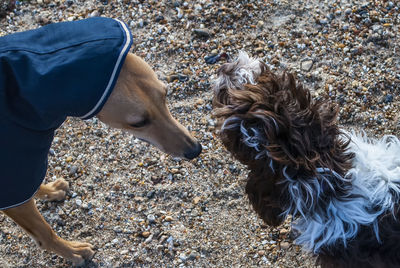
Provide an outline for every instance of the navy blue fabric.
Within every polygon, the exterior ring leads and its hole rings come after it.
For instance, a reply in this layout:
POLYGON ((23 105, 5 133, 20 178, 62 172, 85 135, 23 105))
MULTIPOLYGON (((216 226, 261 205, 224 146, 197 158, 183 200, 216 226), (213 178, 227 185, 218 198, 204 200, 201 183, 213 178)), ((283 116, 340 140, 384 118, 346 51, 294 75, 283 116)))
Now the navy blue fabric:
POLYGON ((8 35, 0 38, 0 209, 16 206, 29 200, 37 190, 44 178, 47 167, 47 155, 53 139, 54 131, 63 123, 68 115, 88 119, 99 112, 112 91, 132 42, 130 32, 123 22, 107 18, 92 18, 79 21, 50 24, 39 29, 8 35))

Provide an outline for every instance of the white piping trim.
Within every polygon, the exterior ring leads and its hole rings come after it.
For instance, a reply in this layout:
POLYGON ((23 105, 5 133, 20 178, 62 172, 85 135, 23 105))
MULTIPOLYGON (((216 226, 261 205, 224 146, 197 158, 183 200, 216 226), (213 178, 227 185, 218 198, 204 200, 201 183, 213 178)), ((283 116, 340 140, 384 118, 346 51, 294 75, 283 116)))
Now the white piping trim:
POLYGON ((7 207, 1 208, 0 207, 0 212, 1 210, 5 210, 7 209, 16 207, 21 205, 27 202, 33 198, 34 198, 34 197, 40 188, 40 185, 37 190, 36 190, 32 196, 24 201, 21 202, 7 207))
POLYGON ((127 39, 125 44, 122 50, 121 51, 113 70, 113 71, 108 84, 102 96, 96 105, 86 114, 80 117, 81 118, 85 118, 89 116, 98 109, 98 108, 102 103, 104 99, 108 94, 111 88, 111 86, 114 80, 117 70, 120 65, 122 58, 128 48, 131 41, 131 37, 129 31, 126 26, 123 22, 117 19, 115 19, 116 21, 120 23, 126 34, 127 39))

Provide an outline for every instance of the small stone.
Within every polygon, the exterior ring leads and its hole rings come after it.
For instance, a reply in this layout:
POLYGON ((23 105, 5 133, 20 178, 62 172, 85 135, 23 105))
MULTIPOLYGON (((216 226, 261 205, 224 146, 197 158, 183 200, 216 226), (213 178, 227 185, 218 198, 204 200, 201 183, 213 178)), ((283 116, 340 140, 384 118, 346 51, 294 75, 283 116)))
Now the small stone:
POLYGON ((182 252, 179 256, 179 259, 183 261, 184 262, 188 261, 187 260, 187 256, 183 253, 182 252))
POLYGON ((286 242, 281 242, 280 244, 280 248, 283 249, 288 249, 290 247, 290 243, 286 242))
POLYGON ((144 243, 148 243, 147 244, 151 242, 153 237, 153 235, 150 235, 144 242, 144 243))
POLYGON ((258 21, 257 24, 257 28, 262 29, 264 26, 264 21, 258 21))
POLYGON ((181 9, 177 7, 176 6, 177 16, 180 20, 183 16, 184 15, 181 9))
POLYGON ((384 101, 385 103, 389 103, 393 101, 393 95, 389 94, 388 93, 385 97, 384 101))
POLYGON ((198 98, 197 100, 196 98, 195 104, 198 105, 203 105, 204 104, 204 100, 200 98, 198 98))
POLYGON ((202 10, 202 6, 200 4, 196 4, 195 3, 194 8, 196 11, 201 11, 202 10))
POLYGON ((129 250, 123 249, 125 250, 121 250, 120 253, 121 255, 125 255, 129 253, 129 250))
POLYGON ((332 84, 336 81, 335 80, 334 78, 330 78, 325 82, 328 84, 332 84))
POLYGON ((198 253, 195 251, 193 251, 189 254, 188 259, 189 260, 194 260, 198 257, 198 253))
POLYGON ((179 75, 175 74, 171 74, 173 75, 168 75, 166 78, 167 82, 169 83, 174 81, 179 80, 179 75))
POLYGON ((194 73, 189 69, 187 68, 185 69, 181 72, 185 75, 191 75, 194 73))
POLYGON ((113 229, 115 233, 122 233, 122 228, 119 226, 117 226, 113 229))
POLYGON ((147 231, 142 232, 141 234, 144 238, 148 238, 149 237, 151 233, 147 231))
POLYGON ((324 25, 328 24, 328 21, 325 19, 320 19, 319 22, 320 24, 324 25))
POLYGON ((143 28, 145 25, 145 23, 143 19, 139 19, 138 23, 137 24, 139 28, 143 28))
POLYGON ((170 222, 173 220, 172 216, 167 215, 166 217, 165 215, 165 221, 170 222))
POLYGON ((80 207, 82 204, 82 200, 80 199, 76 199, 75 204, 76 202, 76 205, 80 207))
POLYGON ((155 222, 155 216, 151 214, 150 213, 147 217, 148 220, 150 224, 155 222))
POLYGON ((353 81, 352 82, 352 86, 353 88, 357 88, 359 86, 359 82, 355 80, 353 81))
POLYGON ((280 230, 280 234, 283 235, 287 234, 289 231, 287 229, 283 228, 280 230))
POLYGON ((193 202, 195 205, 199 203, 201 199, 201 197, 197 196, 193 198, 193 202))
POLYGON ((70 176, 75 174, 78 170, 78 166, 72 165, 74 166, 71 166, 68 173, 70 176))
POLYGON ((211 34, 209 30, 207 29, 194 29, 193 32, 197 37, 208 38, 212 35, 211 34))
POLYGON ((314 63, 313 60, 308 59, 304 59, 303 61, 302 59, 300 66, 301 70, 308 72, 312 69, 314 63))
POLYGON ((73 160, 72 156, 68 156, 65 161, 68 163, 73 161, 73 160))
POLYGON ((182 82, 188 81, 189 77, 187 75, 179 74, 178 75, 178 79, 181 83, 182 82))
POLYGON ((155 18, 155 22, 164 22, 165 20, 164 16, 160 15, 155 18))
POLYGON ((94 10, 96 11, 91 12, 89 16, 90 17, 96 17, 100 16, 100 14, 98 10, 94 10))
POLYGON ((169 171, 173 174, 175 174, 179 173, 179 169, 175 168, 173 168, 169 171))
POLYGON ((148 199, 152 199, 154 197, 155 193, 155 192, 156 191, 152 190, 148 192, 146 196, 147 196, 148 199))

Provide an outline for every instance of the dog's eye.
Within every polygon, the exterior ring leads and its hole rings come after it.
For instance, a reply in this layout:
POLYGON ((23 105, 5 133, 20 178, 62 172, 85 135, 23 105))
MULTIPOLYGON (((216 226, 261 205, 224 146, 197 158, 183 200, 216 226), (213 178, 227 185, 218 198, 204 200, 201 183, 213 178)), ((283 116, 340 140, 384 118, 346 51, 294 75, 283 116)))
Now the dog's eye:
POLYGON ((130 124, 131 127, 136 128, 140 128, 146 126, 150 121, 147 119, 145 119, 136 123, 130 124))

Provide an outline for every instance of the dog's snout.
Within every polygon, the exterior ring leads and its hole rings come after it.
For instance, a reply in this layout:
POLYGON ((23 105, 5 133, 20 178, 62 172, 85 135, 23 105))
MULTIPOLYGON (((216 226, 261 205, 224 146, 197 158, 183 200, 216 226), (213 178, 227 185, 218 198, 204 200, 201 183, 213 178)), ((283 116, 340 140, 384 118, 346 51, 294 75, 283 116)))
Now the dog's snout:
POLYGON ((184 154, 184 157, 190 160, 195 158, 201 153, 202 149, 202 145, 200 143, 196 142, 196 144, 192 147, 187 150, 184 154))

